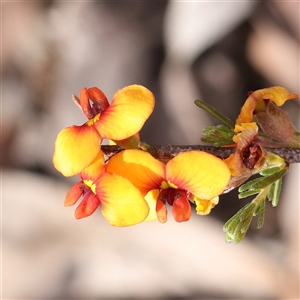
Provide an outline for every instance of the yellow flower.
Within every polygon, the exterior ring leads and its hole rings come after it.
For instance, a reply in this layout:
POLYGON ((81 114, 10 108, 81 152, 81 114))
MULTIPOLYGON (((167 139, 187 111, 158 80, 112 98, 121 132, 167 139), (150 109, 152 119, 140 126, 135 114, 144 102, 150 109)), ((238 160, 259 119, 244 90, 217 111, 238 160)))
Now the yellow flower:
POLYGON ((199 151, 193 151, 181 153, 166 163, 157 160, 148 153, 141 150, 132 149, 130 150, 125 150, 113 156, 109 161, 107 165, 107 171, 113 173, 118 174, 130 180, 142 193, 145 196, 150 208, 150 216, 145 220, 150 220, 155 219, 152 208, 155 206, 156 216, 160 222, 166 222, 167 218, 167 214, 166 203, 172 206, 172 213, 176 221, 180 222, 189 220, 191 215, 191 209, 189 199, 190 197, 193 202, 192 195, 204 201, 209 201, 222 193, 230 179, 230 171, 224 162, 220 159, 210 154, 199 151))
POLYGON ((100 145, 103 138, 114 140, 123 140, 129 138, 139 132, 145 122, 152 112, 154 107, 155 101, 153 94, 146 88, 140 85, 130 85, 116 92, 110 105, 102 91, 95 87, 87 89, 83 88, 80 93, 80 99, 78 103, 82 110, 89 120, 81 126, 73 126, 63 129, 58 135, 55 144, 55 150, 53 159, 54 167, 65 176, 71 176, 79 173, 86 167, 91 164, 100 151, 100 145))
POLYGON ((141 222, 145 220, 149 213, 149 209, 148 205, 140 191, 127 179, 116 174, 105 173, 104 160, 103 154, 99 154, 92 164, 79 173, 81 181, 74 185, 67 194, 65 200, 65 206, 69 206, 74 205, 82 196, 82 200, 75 211, 75 216, 77 220, 91 215, 101 204, 101 210, 103 215, 111 225, 123 227, 133 225, 141 222))

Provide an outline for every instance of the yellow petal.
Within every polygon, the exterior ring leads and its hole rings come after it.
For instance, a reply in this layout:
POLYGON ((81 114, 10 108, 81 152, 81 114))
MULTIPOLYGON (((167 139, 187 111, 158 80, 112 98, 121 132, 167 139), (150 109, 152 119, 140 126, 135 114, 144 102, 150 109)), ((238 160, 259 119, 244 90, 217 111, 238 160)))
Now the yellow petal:
POLYGON ((142 127, 154 109, 155 99, 151 91, 140 85, 130 85, 116 92, 111 104, 101 115, 100 119, 96 124, 97 129, 100 133, 101 137, 114 140, 123 140, 139 132, 142 127))
POLYGON ((148 192, 146 196, 144 197, 149 207, 149 213, 145 221, 152 221, 157 220, 156 207, 157 199, 159 195, 159 191, 160 190, 156 189, 148 192))
POLYGON ((251 144, 256 137, 258 133, 258 127, 255 121, 251 123, 243 123, 240 125, 235 125, 235 129, 234 130, 237 134, 232 138, 235 143, 237 144, 237 148, 242 149, 243 149, 251 144))
POLYGON ((94 182, 105 170, 105 168, 104 163, 105 165, 104 155, 101 149, 100 150, 98 154, 94 160, 88 167, 84 168, 82 172, 80 172, 79 176, 84 180, 90 180, 94 182))
POLYGON ((137 224, 144 221, 148 215, 149 209, 147 203, 138 189, 128 180, 116 174, 104 173, 97 182, 96 193, 102 204, 102 213, 111 225, 122 227, 137 224))
POLYGON ((275 86, 269 88, 261 89, 254 92, 250 93, 249 97, 246 100, 236 121, 236 124, 247 123, 252 122, 253 117, 253 113, 255 109, 261 110, 264 105, 260 102, 265 99, 266 100, 271 100, 276 103, 277 106, 281 106, 288 100, 294 99, 299 96, 295 93, 290 93, 285 89, 279 86, 275 86))
POLYGON ((202 199, 211 199, 222 193, 230 179, 230 171, 226 164, 220 159, 208 153, 200 151, 191 151, 178 154, 166 164, 166 177, 169 182, 181 189, 189 191, 196 196, 202 199))
POLYGON ((161 183, 164 179, 165 173, 165 164, 157 160, 148 153, 142 150, 132 149, 128 149, 120 152, 112 157, 109 161, 107 165, 107 171, 109 172, 118 174, 128 179, 145 195, 151 190, 160 188, 161 183))
POLYGON ((101 138, 98 133, 93 126, 85 124, 81 126, 73 126, 63 129, 58 135, 55 144, 55 152, 53 158, 53 163, 56 169, 61 172, 65 176, 71 176, 79 173, 93 161, 98 154, 100 150, 101 138))
POLYGON ((199 198, 195 197, 193 197, 193 199, 196 205, 196 208, 197 214, 202 215, 206 215, 210 213, 212 208, 214 208, 216 204, 217 205, 219 201, 219 197, 218 196, 210 200, 203 200, 199 198))

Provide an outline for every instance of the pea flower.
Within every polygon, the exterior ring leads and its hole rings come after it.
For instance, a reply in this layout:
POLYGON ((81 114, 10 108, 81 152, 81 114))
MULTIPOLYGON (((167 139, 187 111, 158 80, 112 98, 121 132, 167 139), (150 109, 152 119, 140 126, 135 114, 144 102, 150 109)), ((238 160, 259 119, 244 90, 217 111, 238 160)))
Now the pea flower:
POLYGON ((127 179, 117 174, 112 174, 105 171, 103 151, 100 151, 96 158, 89 166, 79 173, 81 180, 72 187, 66 196, 64 204, 66 206, 72 206, 81 198, 83 198, 81 202, 75 210, 75 215, 76 219, 83 218, 92 215, 101 203, 101 212, 111 225, 120 227, 133 225, 141 222, 145 220, 149 213, 149 208, 147 203, 138 189, 127 179))
POLYGON ((172 205, 172 213, 174 218, 177 222, 181 222, 189 220, 191 215, 191 208, 190 201, 196 203, 196 207, 197 213, 202 214, 209 213, 210 209, 218 202, 217 196, 222 193, 230 179, 230 171, 224 162, 220 159, 210 154, 200 151, 192 151, 179 154, 166 163, 157 160, 148 153, 141 150, 133 149, 121 151, 112 157, 107 164, 107 171, 113 173, 118 174, 130 180, 141 192, 145 197, 150 207, 150 212, 147 220, 155 219, 152 207, 156 213, 156 218, 163 223, 167 221, 167 211, 166 204, 172 205), (206 200, 208 205, 203 205, 206 200))
POLYGON ((139 132, 142 127, 154 109, 155 100, 153 94, 146 88, 140 85, 130 85, 116 92, 113 97, 112 103, 109 104, 107 98, 101 90, 95 87, 87 89, 83 88, 80 93, 80 98, 74 97, 83 112, 89 120, 81 126, 74 125, 64 129, 58 134, 55 144, 55 150, 53 159, 54 167, 65 176, 71 176, 79 173, 86 167, 91 164, 100 152, 100 146, 102 139, 121 140, 129 138, 139 132))

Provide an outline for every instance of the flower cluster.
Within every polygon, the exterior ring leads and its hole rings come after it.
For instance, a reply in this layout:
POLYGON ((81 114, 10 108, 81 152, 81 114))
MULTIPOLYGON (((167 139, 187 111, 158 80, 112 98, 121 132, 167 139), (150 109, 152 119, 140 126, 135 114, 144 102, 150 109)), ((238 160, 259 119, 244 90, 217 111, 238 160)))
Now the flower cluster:
POLYGON ((186 150, 161 157, 157 152, 157 148, 140 141, 140 131, 154 109, 155 99, 152 93, 147 88, 135 84, 117 90, 110 104, 104 93, 96 87, 82 89, 79 97, 73 96, 74 100, 88 120, 81 126, 74 125, 64 129, 57 136, 53 161, 55 168, 65 176, 79 175, 79 182, 72 187, 65 197, 65 207, 80 202, 75 211, 75 218, 80 219, 91 215, 100 207, 103 215, 112 226, 128 226, 147 221, 157 220, 164 224, 167 220, 169 206, 176 222, 188 221, 191 217, 193 205, 198 215, 207 215, 219 201, 219 196, 239 186, 239 199, 254 195, 258 195, 224 224, 227 242, 240 242, 245 235, 253 216, 258 215, 258 229, 263 225, 266 198, 272 202, 273 207, 278 204, 282 180, 288 169, 288 165, 283 158, 270 151, 274 147, 300 148, 300 133, 296 131, 287 113, 280 108, 287 100, 296 99, 298 95, 278 86, 258 90, 250 93, 240 111, 235 123, 204 102, 196 99, 196 104, 223 122, 226 125, 208 126, 203 131, 202 140, 224 150, 229 147, 234 150, 231 155, 220 158, 212 154, 188 146, 186 150), (102 142, 106 138, 110 145, 118 145, 117 150, 111 155, 104 154, 102 142), (245 183, 254 174, 262 175, 245 183))
POLYGON ((140 142, 138 133, 154 109, 155 100, 153 94, 146 88, 140 85, 130 85, 116 92, 110 104, 102 91, 95 87, 82 89, 79 98, 73 97, 76 103, 89 120, 81 126, 74 125, 64 129, 57 136, 53 161, 55 168, 65 176, 79 175, 80 181, 72 187, 66 196, 65 206, 70 206, 82 200, 74 212, 77 219, 89 216, 100 206, 103 215, 113 226, 130 226, 144 221, 157 220, 163 223, 167 221, 167 204, 172 207, 172 213, 177 223, 189 220, 191 216, 191 203, 196 204, 196 212, 203 215, 208 213, 218 202, 218 196, 223 193, 230 179, 230 171, 225 162, 211 154, 200 151, 192 151, 181 153, 166 162, 157 159, 148 152, 147 144, 140 142), (109 139, 124 149, 106 161, 101 146, 103 139, 109 139))

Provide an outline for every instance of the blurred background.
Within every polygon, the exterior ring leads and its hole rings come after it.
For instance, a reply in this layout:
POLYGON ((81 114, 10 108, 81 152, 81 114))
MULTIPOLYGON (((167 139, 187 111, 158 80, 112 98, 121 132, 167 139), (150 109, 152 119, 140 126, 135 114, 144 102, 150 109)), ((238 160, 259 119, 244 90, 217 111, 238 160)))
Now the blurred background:
MULTIPOLYGON (((202 127, 217 123, 193 104, 195 99, 203 99, 234 120, 249 91, 280 84, 291 92, 299 93, 299 2, 274 1, 102 1, 96 2, 80 1, 1 2, 2 49, 1 58, 1 147, 2 230, 2 299, 266 299, 299 299, 299 165, 292 165, 285 178, 281 200, 277 209, 267 205, 265 226, 257 231, 255 219, 246 237, 240 245, 227 245, 222 230, 223 224, 245 204, 247 200, 238 200, 236 190, 220 197, 220 203, 209 216, 193 216, 188 223, 178 224, 170 218, 166 224, 146 223, 127 228, 113 228, 105 221, 99 210, 90 217, 79 221, 74 220, 74 207, 64 208, 63 203, 65 195, 78 178, 64 178, 53 168, 52 159, 55 138, 61 129, 71 125, 84 123, 86 119, 72 101, 71 94, 78 94, 83 87, 97 86, 111 99, 116 90, 133 83, 141 84, 149 88, 156 96, 156 109, 141 132, 142 140, 155 144, 199 144, 202 127)), ((284 109, 290 114, 295 126, 299 129, 299 99, 284 104, 284 109)))

